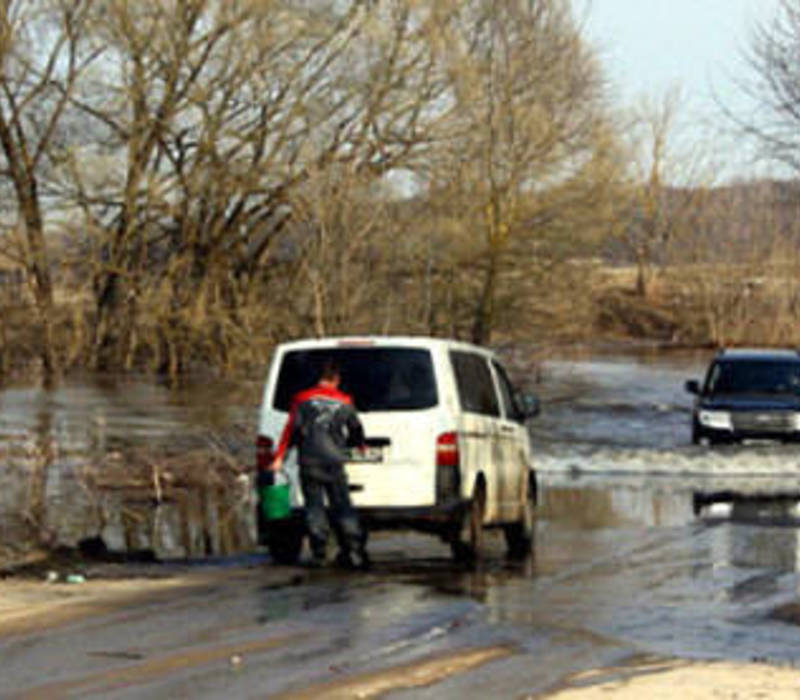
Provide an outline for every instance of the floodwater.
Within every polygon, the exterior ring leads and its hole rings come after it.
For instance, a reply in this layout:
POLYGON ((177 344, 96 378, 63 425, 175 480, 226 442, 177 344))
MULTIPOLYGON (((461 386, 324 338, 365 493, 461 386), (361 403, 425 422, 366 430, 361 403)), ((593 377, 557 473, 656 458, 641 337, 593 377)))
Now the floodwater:
MULTIPOLYGON (((260 396, 260 385, 254 382, 232 382, 203 378, 176 389, 137 377, 91 376, 69 378, 53 391, 22 384, 0 387, 0 514, 0 544, 40 537, 51 543, 72 546, 81 538, 102 535, 115 549, 132 540, 119 521, 120 495, 104 494, 100 497, 86 488, 85 473, 110 456, 144 448, 152 455, 173 454, 190 449, 221 447, 245 465, 253 462, 252 441, 243 442, 240 437, 254 422, 260 396)), ((163 556, 193 555, 199 552, 183 545, 173 533, 182 526, 175 504, 159 506, 158 527, 163 530, 156 542, 143 532, 152 525, 144 515, 133 513, 143 523, 133 537, 144 547, 154 545, 163 556)))
MULTIPOLYGON (((799 667, 800 571, 800 451, 797 447, 750 445, 713 449, 689 444, 690 396, 683 391, 684 379, 700 377, 709 358, 703 354, 594 357, 547 362, 539 388, 544 412, 531 423, 540 487, 535 555, 521 566, 505 562, 498 537, 491 537, 486 562, 472 572, 455 567, 439 542, 418 535, 375 535, 369 545, 376 565, 370 574, 301 571, 290 585, 234 584, 178 606, 158 606, 138 623, 134 653, 147 657, 148 639, 161 649, 184 648, 190 638, 214 639, 219 647, 265 637, 295 640, 268 652, 264 646, 256 664, 246 664, 234 677, 209 670, 153 680, 119 695, 180 692, 191 677, 197 695, 212 697, 225 691, 245 695, 307 688, 311 698, 327 682, 461 650, 490 647, 499 654, 491 663, 407 692, 410 697, 455 697, 482 692, 505 696, 540 692, 554 686, 568 673, 645 653, 701 659, 759 660, 799 667)), ((254 421, 261 387, 212 392, 203 399, 134 382, 102 388, 79 382, 50 395, 28 389, 0 391, 0 449, 21 459, 45 438, 66 446, 53 461, 64 475, 91 450, 123 440, 165 440, 241 420, 254 421)), ((8 669, 18 673, 18 688, 25 688, 30 649, 49 649, 43 655, 58 655, 58 638, 51 635, 12 648, 8 669)), ((116 631, 110 623, 79 628, 83 647, 117 649, 131 630, 116 631)), ((0 480, 13 481, 13 470, 6 469, 0 480)))

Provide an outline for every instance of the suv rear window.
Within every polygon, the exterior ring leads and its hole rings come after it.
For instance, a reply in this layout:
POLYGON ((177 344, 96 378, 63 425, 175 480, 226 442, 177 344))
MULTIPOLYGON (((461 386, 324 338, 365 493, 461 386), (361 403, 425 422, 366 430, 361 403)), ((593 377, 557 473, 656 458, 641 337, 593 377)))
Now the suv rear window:
POLYGON ((284 355, 273 403, 274 408, 288 412, 294 394, 315 384, 326 361, 331 358, 338 363, 342 372, 341 389, 352 396, 357 410, 364 412, 425 409, 435 406, 438 400, 431 355, 428 350, 411 348, 370 347, 366 348, 325 348, 291 351, 284 355))
POLYGON ((800 394, 800 362, 765 361, 753 360, 738 360, 736 361, 719 361, 714 363, 709 373, 706 386, 706 393, 711 394, 744 393, 755 394, 800 394))

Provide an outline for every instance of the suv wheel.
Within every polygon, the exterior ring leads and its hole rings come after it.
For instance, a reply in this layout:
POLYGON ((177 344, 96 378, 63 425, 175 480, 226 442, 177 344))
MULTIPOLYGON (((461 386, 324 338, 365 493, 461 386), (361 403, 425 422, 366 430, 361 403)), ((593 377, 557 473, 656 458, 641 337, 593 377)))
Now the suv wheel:
POLYGON ((537 499, 535 472, 530 471, 527 479, 526 496, 521 515, 519 520, 504 526, 504 532, 506 541, 508 558, 516 560, 523 560, 529 556, 533 550, 535 531, 535 511, 537 499))

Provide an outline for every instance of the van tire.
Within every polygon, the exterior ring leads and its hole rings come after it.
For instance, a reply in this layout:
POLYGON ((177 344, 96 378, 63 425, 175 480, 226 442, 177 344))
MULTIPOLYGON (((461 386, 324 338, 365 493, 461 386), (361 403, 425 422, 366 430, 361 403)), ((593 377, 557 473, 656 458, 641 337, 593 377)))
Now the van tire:
POLYGON ((459 527, 450 542, 452 556, 456 561, 466 563, 474 563, 482 557, 484 541, 483 523, 486 499, 484 483, 479 482, 476 486, 472 497, 463 509, 459 527))
POLYGON ((305 532, 303 527, 297 518, 291 517, 280 520, 268 521, 266 532, 266 544, 271 557, 275 563, 286 565, 293 565, 298 562, 302 550, 305 532))
POLYGON ((513 560, 522 561, 532 554, 535 540, 535 512, 537 500, 537 490, 535 473, 530 471, 527 481, 526 496, 521 516, 519 520, 504 526, 504 532, 506 541, 508 558, 513 560))

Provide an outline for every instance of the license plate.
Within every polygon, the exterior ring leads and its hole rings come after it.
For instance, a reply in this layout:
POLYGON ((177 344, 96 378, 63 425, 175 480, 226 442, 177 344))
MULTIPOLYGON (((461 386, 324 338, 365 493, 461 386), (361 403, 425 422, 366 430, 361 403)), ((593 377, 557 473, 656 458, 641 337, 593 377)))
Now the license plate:
POLYGON ((349 461, 354 462, 370 462, 374 463, 383 461, 383 453, 382 448, 374 446, 366 446, 363 448, 351 448, 349 451, 349 461))

